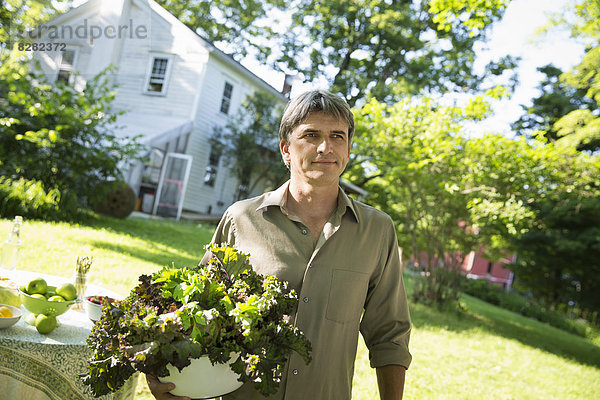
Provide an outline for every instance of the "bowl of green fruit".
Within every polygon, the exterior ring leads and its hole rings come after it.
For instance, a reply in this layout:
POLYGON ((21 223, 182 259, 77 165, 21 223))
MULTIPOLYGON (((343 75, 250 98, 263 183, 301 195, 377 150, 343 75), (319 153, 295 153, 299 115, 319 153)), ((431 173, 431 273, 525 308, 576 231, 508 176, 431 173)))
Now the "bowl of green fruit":
POLYGON ((69 310, 72 305, 82 301, 77 298, 77 291, 74 285, 68 282, 57 287, 48 285, 43 278, 37 278, 32 280, 26 285, 19 287, 19 293, 23 306, 29 311, 34 314, 43 314, 47 316, 57 316, 63 314, 69 310))

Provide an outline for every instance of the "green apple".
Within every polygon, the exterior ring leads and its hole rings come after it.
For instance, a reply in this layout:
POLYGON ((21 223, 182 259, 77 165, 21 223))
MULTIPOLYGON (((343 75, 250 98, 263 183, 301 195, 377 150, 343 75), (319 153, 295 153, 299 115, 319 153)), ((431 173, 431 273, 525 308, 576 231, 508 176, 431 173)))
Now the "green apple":
POLYGON ((35 326, 38 332, 42 334, 47 334, 51 332, 56 328, 57 324, 56 317, 52 316, 48 316, 43 314, 39 314, 36 319, 35 326))
POLYGON ((62 296, 65 300, 69 301, 74 300, 77 298, 77 290, 75 286, 71 283, 65 283, 56 289, 56 294, 62 296))
POLYGON ((42 300, 46 300, 46 297, 42 294, 35 293, 37 294, 29 295, 33 298, 42 299, 42 300))
POLYGON ((46 297, 50 297, 57 294, 55 286, 52 286, 48 285, 46 290, 45 295, 46 297))
POLYGON ((37 278, 32 280, 28 283, 26 287, 27 293, 31 295, 36 294, 43 294, 46 292, 47 288, 47 284, 45 280, 41 278, 37 278))
POLYGON ((58 295, 55 295, 48 298, 48 301, 57 302, 64 302, 65 300, 62 296, 58 295))

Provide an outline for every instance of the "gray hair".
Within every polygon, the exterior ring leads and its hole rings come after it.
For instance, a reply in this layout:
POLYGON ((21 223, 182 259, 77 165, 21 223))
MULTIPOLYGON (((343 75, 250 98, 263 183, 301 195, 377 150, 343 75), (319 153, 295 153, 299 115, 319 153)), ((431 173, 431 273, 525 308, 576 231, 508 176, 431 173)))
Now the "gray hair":
POLYGON ((354 118, 349 106, 343 98, 325 90, 313 90, 304 93, 289 102, 284 111, 279 130, 279 140, 289 142, 290 135, 294 128, 299 125, 313 112, 322 112, 338 120, 346 122, 348 126, 348 142, 350 146, 354 131, 354 118))

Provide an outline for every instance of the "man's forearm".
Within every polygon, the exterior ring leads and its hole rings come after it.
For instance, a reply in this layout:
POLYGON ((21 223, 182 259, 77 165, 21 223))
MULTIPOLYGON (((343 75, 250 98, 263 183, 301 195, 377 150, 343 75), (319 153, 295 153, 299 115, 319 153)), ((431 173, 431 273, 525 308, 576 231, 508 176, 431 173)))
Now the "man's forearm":
POLYGON ((388 365, 386 366, 376 368, 377 378, 380 396, 380 400, 401 400, 403 396, 404 383, 405 379, 405 367, 398 365, 388 365))

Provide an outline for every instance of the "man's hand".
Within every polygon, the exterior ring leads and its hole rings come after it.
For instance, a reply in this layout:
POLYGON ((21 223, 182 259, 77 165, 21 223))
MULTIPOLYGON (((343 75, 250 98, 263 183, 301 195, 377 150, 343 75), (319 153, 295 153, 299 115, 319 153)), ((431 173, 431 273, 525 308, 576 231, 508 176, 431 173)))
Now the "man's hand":
POLYGON ((176 387, 173 383, 161 383, 156 376, 150 374, 146 374, 146 378, 148 386, 153 396, 158 400, 192 400, 188 397, 182 397, 173 395, 168 393, 176 387))
POLYGON ((380 396, 380 400, 401 400, 403 396, 404 383, 406 370, 403 366, 397 365, 387 365, 385 366, 376 368, 377 378, 380 396))

